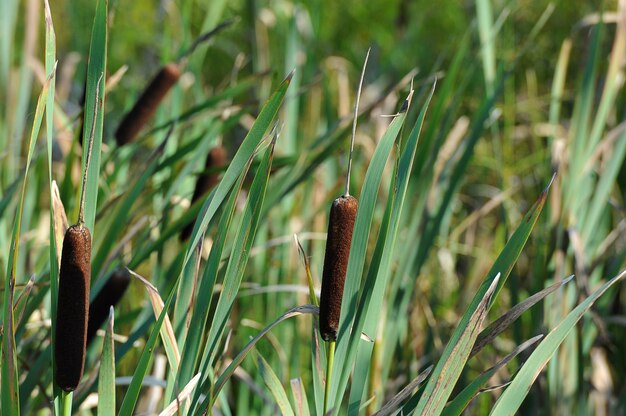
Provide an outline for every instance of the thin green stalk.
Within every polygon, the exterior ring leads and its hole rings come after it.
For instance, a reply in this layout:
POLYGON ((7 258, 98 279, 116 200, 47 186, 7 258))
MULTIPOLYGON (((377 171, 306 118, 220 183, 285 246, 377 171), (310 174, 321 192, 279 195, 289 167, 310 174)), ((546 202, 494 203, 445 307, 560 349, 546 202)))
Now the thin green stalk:
POLYGON ((325 390, 324 401, 324 414, 326 414, 328 410, 328 404, 330 395, 331 379, 334 360, 336 341, 332 339, 329 344, 327 363, 326 378, 325 390))
POLYGON ((70 392, 62 391, 61 396, 61 416, 71 416, 72 414, 72 406, 73 392, 70 392))

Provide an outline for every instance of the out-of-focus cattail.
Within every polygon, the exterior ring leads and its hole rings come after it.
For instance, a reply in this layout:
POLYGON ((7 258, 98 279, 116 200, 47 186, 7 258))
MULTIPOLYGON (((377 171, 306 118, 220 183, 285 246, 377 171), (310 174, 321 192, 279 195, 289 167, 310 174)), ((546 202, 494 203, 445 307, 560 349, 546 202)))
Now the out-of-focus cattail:
POLYGON ((115 306, 123 296, 129 285, 131 278, 130 274, 126 268, 117 268, 111 275, 89 307, 89 312, 87 336, 87 345, 91 342, 95 336, 98 329, 102 326, 109 316, 109 311, 111 306, 115 306))
MULTIPOLYGON (((205 172, 198 176, 191 202, 192 205, 215 186, 218 185, 220 174, 215 172, 209 172, 213 169, 226 165, 227 161, 227 153, 225 148, 221 146, 216 146, 210 150, 207 156, 205 164, 205 172)), ((191 222, 182 229, 180 236, 180 241, 186 241, 190 236, 193 230, 194 223, 191 222)))
POLYGON ((60 388, 66 391, 73 391, 78 385, 83 373, 87 332, 89 301, 90 278, 91 236, 88 229, 80 223, 68 228, 64 238, 61 258, 55 340, 56 382, 60 388))
POLYGON ((357 198, 347 195, 334 200, 331 207, 328 228, 320 301, 320 334, 325 341, 336 340, 341 308, 343 292, 353 232, 358 206, 357 198))
POLYGON ((143 127, 152 117, 156 111, 159 105, 173 85, 175 85, 181 75, 181 67, 176 63, 169 63, 162 67, 146 88, 138 99, 133 107, 123 118, 115 134, 116 140, 119 147, 130 142, 136 137, 143 127))

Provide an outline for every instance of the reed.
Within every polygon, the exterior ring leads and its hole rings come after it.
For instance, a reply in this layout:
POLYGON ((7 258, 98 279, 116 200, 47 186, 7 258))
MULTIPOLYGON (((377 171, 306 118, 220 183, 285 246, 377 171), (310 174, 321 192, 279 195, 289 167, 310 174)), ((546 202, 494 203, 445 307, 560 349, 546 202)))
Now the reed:
POLYGON ((115 270, 111 275, 98 294, 90 304, 89 309, 87 336, 87 346, 94 338, 97 331, 109 317, 110 307, 115 307, 121 299, 129 286, 131 278, 130 274, 127 269, 122 267, 115 270))

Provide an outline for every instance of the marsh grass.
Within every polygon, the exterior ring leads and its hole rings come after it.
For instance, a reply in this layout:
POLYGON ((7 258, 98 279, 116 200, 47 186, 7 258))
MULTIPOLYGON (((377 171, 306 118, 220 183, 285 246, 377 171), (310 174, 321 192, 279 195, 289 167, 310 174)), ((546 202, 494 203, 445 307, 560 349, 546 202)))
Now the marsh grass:
POLYGON ((326 397, 331 414, 474 414, 625 413, 626 407, 623 268, 626 264, 624 160, 626 156, 622 64, 626 48, 626 7, 621 2, 605 15, 566 4, 522 6, 477 0, 471 16, 450 1, 430 10, 417 3, 399 6, 414 22, 394 21, 392 5, 375 2, 346 11, 341 5, 322 1, 273 7, 256 1, 230 5, 223 1, 174 3, 61 2, 0 1, 0 128, 0 276, 2 283, 2 345, 0 407, 1 414, 128 414, 150 412, 169 414, 322 414, 326 397), (111 274, 125 266, 133 277, 124 297, 108 314, 108 323, 86 350, 85 374, 70 401, 55 384, 54 352, 60 264, 58 235, 65 233, 64 217, 77 218, 80 205, 80 180, 86 172, 84 220, 93 237, 91 300, 96 299, 111 274), (369 45, 373 47, 360 105, 349 190, 359 199, 342 300, 334 359, 327 364, 328 347, 319 336, 318 306, 329 204, 344 188, 359 58, 369 45), (114 145, 115 128, 158 68, 194 48, 179 78, 136 139, 122 147, 114 145), (227 146, 230 164, 204 172, 206 154, 217 145, 227 146), (235 14, 241 15, 228 29, 192 49, 194 39, 235 14), (221 177, 212 189, 193 202, 197 172, 221 177), (77 68, 67 56, 72 49, 84 54, 77 68), (78 108, 76 95, 86 85, 84 105, 78 108), (86 144, 93 131, 93 146, 78 146, 79 130, 86 144), (66 13, 75 18, 77 25, 61 25, 66 13), (177 238, 188 223, 192 225, 188 239, 177 238), (327 387, 324 379, 329 364, 333 375, 327 387), (444 38, 450 47, 433 51, 444 38))

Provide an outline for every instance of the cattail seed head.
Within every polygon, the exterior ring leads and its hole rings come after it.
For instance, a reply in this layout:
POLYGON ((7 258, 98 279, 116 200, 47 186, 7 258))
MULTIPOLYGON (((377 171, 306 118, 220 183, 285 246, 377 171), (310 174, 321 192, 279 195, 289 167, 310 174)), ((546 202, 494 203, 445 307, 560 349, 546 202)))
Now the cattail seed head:
POLYGON ((177 82, 181 75, 181 68, 175 63, 170 63, 161 68, 161 69, 146 88, 138 99, 133 107, 125 116, 121 122, 115 134, 116 140, 119 147, 130 142, 136 137, 146 123, 149 121, 156 111, 159 105, 173 85, 177 82))
MULTIPOLYGON (((204 195, 217 185, 220 177, 219 173, 211 173, 205 172, 198 176, 191 202, 192 205, 204 195)), ((205 171, 226 165, 227 161, 227 153, 225 148, 221 146, 216 146, 210 150, 205 163, 205 171)), ((193 230, 194 223, 191 222, 182 229, 180 236, 180 241, 186 241, 190 236, 193 230)))
POLYGON ((325 341, 336 340, 340 316, 343 292, 354 226, 358 205, 357 199, 349 195, 338 197, 333 202, 330 212, 322 281, 319 318, 321 336, 325 341))
POLYGON ((95 336, 98 329, 102 326, 109 316, 110 307, 115 305, 120 301, 129 285, 131 279, 131 275, 126 268, 117 268, 111 275, 93 301, 90 303, 87 336, 87 345, 91 342, 95 336))
POLYGON ((64 236, 59 278, 58 302, 57 311, 55 344, 56 382, 59 387, 65 391, 72 391, 76 389, 83 375, 89 307, 91 236, 89 231, 84 225, 74 225, 69 227, 64 236))

